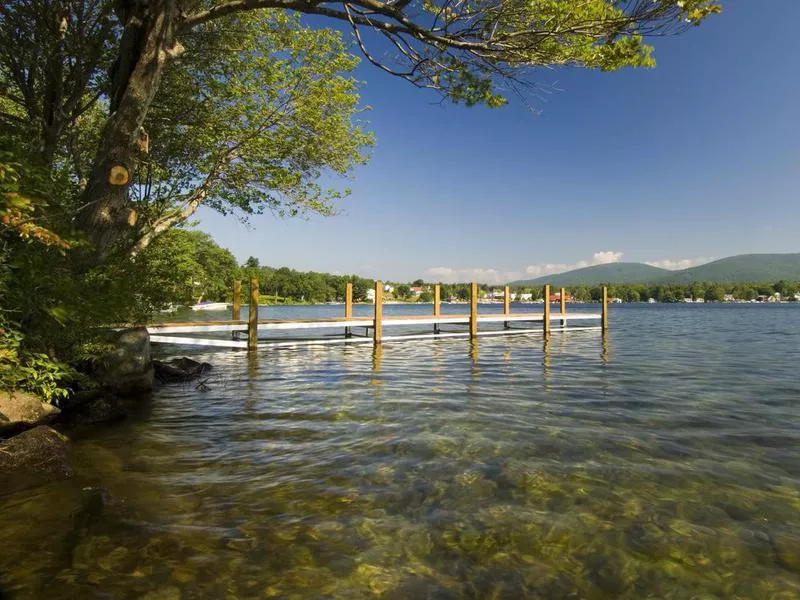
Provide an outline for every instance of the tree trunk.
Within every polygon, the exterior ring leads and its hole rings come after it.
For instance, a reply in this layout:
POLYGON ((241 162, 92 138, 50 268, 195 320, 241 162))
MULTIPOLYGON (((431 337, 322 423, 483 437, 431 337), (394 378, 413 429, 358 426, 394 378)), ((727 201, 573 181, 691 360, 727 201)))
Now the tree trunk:
POLYGON ((64 75, 66 24, 69 17, 68 11, 61 2, 54 2, 47 6, 48 12, 44 18, 47 33, 52 36, 52 40, 48 37, 49 46, 44 73, 45 84, 43 93, 41 115, 41 155, 42 161, 48 168, 52 166, 62 128, 64 123, 61 112, 64 90, 64 75))
POLYGON ((116 243, 131 230, 129 193, 139 162, 141 128, 159 85, 167 59, 177 54, 175 35, 178 16, 176 0, 135 0, 121 3, 125 26, 112 79, 110 116, 104 128, 85 192, 83 205, 77 217, 77 224, 94 246, 96 261, 102 262, 116 243))

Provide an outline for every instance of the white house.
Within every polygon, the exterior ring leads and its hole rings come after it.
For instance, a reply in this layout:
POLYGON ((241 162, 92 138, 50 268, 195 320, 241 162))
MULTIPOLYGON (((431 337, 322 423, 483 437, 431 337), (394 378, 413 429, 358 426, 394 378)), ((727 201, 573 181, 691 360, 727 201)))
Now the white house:
POLYGON ((375 288, 371 288, 367 290, 366 294, 367 300, 374 303, 375 301, 375 288))
POLYGON ((531 301, 532 301, 533 297, 533 293, 518 293, 513 295, 514 300, 522 302, 531 301))
MULTIPOLYGON (((391 293, 395 292, 394 291, 394 287, 389 284, 384 284, 384 292, 391 293)), ((374 292, 373 290, 373 294, 374 296, 374 292)))

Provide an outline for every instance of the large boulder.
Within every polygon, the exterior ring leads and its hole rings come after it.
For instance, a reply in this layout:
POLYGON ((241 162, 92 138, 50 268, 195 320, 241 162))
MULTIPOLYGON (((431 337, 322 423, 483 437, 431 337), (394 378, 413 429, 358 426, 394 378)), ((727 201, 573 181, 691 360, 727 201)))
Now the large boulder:
POLYGON ((0 391, 0 436, 8 436, 51 421, 61 412, 57 407, 43 402, 37 397, 31 394, 17 390, 11 391, 0 391))
POLYGON ((0 481, 6 475, 43 475, 49 479, 53 477, 70 477, 72 473, 71 448, 69 439, 48 426, 38 426, 8 439, 0 443, 0 481))
POLYGON ((150 336, 145 326, 115 332, 110 342, 115 347, 114 351, 103 357, 98 368, 97 378, 102 386, 116 394, 124 396, 136 395, 151 392, 154 382, 154 374, 151 357, 150 336))

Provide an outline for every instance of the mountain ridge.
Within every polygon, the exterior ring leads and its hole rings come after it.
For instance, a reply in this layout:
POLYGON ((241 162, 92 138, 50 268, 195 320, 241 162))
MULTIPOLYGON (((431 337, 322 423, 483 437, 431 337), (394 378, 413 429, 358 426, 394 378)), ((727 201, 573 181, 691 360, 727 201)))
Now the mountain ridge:
POLYGON ((800 253, 754 253, 731 256, 691 268, 675 271, 663 269, 642 263, 626 262, 603 264, 525 280, 517 280, 509 283, 517 286, 550 284, 558 286, 567 285, 586 285, 636 283, 690 283, 694 282, 729 283, 763 282, 785 280, 800 280, 800 253))
POLYGON ((649 282, 669 276, 672 272, 668 270, 641 263, 627 262, 617 262, 585 267, 561 273, 544 276, 529 280, 520 280, 511 282, 511 285, 533 285, 549 283, 553 285, 594 285, 611 282, 618 283, 630 283, 649 282))

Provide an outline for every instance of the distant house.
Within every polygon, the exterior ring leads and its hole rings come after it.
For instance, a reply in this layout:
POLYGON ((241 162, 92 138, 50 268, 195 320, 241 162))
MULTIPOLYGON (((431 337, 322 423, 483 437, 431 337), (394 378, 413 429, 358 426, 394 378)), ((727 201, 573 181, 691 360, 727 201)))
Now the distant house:
POLYGON ((686 297, 682 299, 683 304, 684 303, 692 303, 694 302, 693 298, 689 297, 686 297))
POLYGON ((650 297, 647 302, 651 304, 656 303, 657 303, 657 300, 654 298, 650 297))
POLYGON ((410 290, 411 294, 415 296, 419 296, 425 291, 423 287, 411 287, 410 290))
POLYGON ((613 297, 609 299, 609 303, 615 303, 613 304, 619 303, 623 303, 623 299, 617 297, 613 297))
MULTIPOLYGON (((560 292, 558 292, 550 295, 550 301, 551 303, 560 302, 561 298, 561 296, 560 292)), ((567 302, 571 302, 573 301, 573 297, 568 293, 570 292, 565 292, 565 301, 567 302)))
POLYGON ((793 297, 795 302, 800 302, 800 291, 799 293, 795 293, 793 297))
POLYGON ((723 299, 724 302, 735 302, 735 298, 733 294, 724 294, 723 299))
POLYGON ((389 284, 385 284, 384 287, 384 292, 391 293, 395 292, 394 291, 394 287, 389 284))
POLYGON ((504 290, 493 290, 490 294, 490 298, 497 300, 503 299, 505 295, 505 294, 504 290))
POLYGON ((374 303, 376 295, 375 294, 375 288, 371 288, 367 290, 366 294, 367 300, 374 303))
POLYGON ((513 295, 513 299, 517 301, 522 302, 532 301, 533 297, 533 293, 517 293, 513 295))

